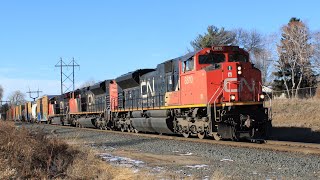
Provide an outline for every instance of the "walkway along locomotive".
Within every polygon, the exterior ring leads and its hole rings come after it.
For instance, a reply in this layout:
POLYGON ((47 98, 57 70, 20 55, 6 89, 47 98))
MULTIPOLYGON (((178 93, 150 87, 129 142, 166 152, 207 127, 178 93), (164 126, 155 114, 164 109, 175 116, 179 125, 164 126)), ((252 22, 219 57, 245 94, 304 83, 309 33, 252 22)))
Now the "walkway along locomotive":
POLYGON ((262 92, 261 79, 261 72, 249 60, 249 54, 244 50, 236 46, 216 46, 189 53, 181 57, 169 60, 157 65, 156 69, 141 69, 133 71, 111 80, 106 80, 97 84, 58 96, 49 99, 49 123, 57 120, 63 124, 67 123, 78 126, 93 126, 99 128, 135 132, 151 132, 163 134, 179 134, 185 137, 196 136, 202 139, 207 136, 217 139, 230 139, 234 140, 247 139, 263 139, 267 138, 271 124, 271 120, 268 115, 268 108, 264 107, 263 101, 265 96, 262 92))

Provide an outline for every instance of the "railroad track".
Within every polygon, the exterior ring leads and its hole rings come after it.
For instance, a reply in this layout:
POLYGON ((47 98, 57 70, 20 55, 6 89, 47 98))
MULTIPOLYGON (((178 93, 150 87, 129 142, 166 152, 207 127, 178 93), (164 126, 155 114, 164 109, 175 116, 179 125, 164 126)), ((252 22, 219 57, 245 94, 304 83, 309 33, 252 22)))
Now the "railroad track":
MULTIPOLYGON (((118 131, 104 130, 89 128, 81 128, 82 129, 80 130, 89 131, 93 131, 105 133, 109 133, 122 134, 131 135, 150 138, 155 138, 171 140, 184 141, 199 143, 204 143, 221 145, 237 147, 246 148, 251 148, 268 150, 294 153, 311 154, 320 155, 320 144, 308 143, 291 142, 287 141, 281 141, 269 140, 262 144, 253 143, 247 142, 222 141, 218 141, 211 139, 207 139, 189 138, 179 137, 177 136, 152 134, 142 133, 122 132, 118 131)), ((56 125, 43 125, 46 126, 53 126, 61 128, 78 129, 80 129, 80 128, 76 127, 56 125)))

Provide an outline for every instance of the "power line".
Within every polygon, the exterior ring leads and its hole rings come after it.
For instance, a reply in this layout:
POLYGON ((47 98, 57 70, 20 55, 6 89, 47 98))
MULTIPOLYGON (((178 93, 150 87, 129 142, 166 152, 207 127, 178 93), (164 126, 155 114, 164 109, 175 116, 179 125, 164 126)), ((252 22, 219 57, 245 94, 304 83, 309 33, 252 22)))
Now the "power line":
POLYGON ((64 82, 68 81, 72 82, 72 87, 74 92, 75 86, 75 77, 74 68, 76 67, 80 67, 80 65, 76 63, 76 62, 73 57, 72 61, 68 64, 66 64, 60 57, 60 61, 54 66, 56 67, 60 67, 60 71, 61 89, 61 94, 62 94, 69 91, 67 90, 70 90, 71 86, 69 86, 64 82), (69 69, 67 68, 72 67, 72 72, 69 74, 67 74, 63 71, 65 67, 66 68, 69 69), (72 80, 71 78, 72 75, 72 80))
POLYGON ((10 103, 10 101, 4 101, 0 100, 0 105, 1 107, 3 103, 10 103))
POLYGON ((29 91, 25 93, 29 93, 29 97, 34 100, 33 101, 35 101, 35 99, 39 97, 39 93, 42 93, 42 91, 39 91, 39 89, 36 91, 31 91, 29 87, 29 91), (32 94, 38 94, 36 96, 32 96, 32 94))

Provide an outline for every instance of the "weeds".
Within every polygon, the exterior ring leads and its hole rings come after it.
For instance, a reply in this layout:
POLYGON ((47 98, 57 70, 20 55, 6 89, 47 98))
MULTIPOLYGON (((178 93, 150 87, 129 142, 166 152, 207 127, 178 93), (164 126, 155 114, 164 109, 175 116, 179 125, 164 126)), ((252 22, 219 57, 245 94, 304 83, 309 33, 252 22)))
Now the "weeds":
POLYGON ((23 179, 34 178, 44 179, 59 178, 65 178, 66 176, 65 172, 72 162, 79 151, 69 147, 66 143, 61 142, 54 138, 49 138, 41 131, 33 131, 31 132, 24 128, 17 129, 13 124, 6 122, 0 122, 0 158, 2 166, 0 170, 0 179, 7 178, 19 178, 23 179))
POLYGON ((134 173, 132 169, 121 167, 115 167, 103 161, 96 156, 100 153, 99 152, 88 147, 83 146, 83 144, 76 144, 77 140, 73 139, 73 146, 67 143, 54 137, 46 135, 43 130, 34 128, 31 131, 23 127, 19 128, 15 127, 14 123, 6 121, 0 121, 0 179, 105 179, 113 179, 117 180, 134 179, 156 179, 155 177, 147 172, 134 173))

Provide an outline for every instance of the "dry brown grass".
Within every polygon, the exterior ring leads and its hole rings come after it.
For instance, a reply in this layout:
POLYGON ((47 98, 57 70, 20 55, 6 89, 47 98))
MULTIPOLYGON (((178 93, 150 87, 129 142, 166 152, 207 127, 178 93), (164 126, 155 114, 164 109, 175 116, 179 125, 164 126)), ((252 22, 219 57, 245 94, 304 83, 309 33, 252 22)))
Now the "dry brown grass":
POLYGON ((273 126, 280 127, 297 127, 310 128, 314 131, 320 131, 320 100, 316 98, 312 99, 283 99, 273 100, 272 104, 273 120, 273 126))
POLYGON ((73 139, 67 142, 72 144, 76 148, 87 154, 87 156, 82 157, 75 160, 72 166, 68 169, 67 173, 70 178, 75 179, 101 179, 126 180, 130 179, 131 180, 144 180, 171 179, 169 180, 181 179, 192 180, 197 178, 191 177, 185 177, 175 173, 169 172, 160 172, 156 174, 152 173, 145 169, 139 169, 139 171, 135 173, 132 169, 123 167, 115 166, 109 164, 103 161, 97 159, 97 155, 98 155, 104 152, 96 150, 82 145, 87 143, 80 140, 73 139))
POLYGON ((119 173, 120 178, 117 178, 120 179, 132 179, 133 174, 131 170, 122 168, 121 170, 106 163, 97 159, 96 155, 95 157, 95 152, 90 150, 84 150, 85 154, 83 154, 80 158, 80 156, 74 160, 73 165, 68 168, 67 171, 68 177, 72 179, 116 179, 116 178, 119 173))
POLYGON ((103 179, 124 180, 131 179, 135 180, 148 179, 182 179, 178 174, 164 174, 160 175, 152 174, 145 170, 142 170, 136 173, 131 169, 122 167, 113 166, 103 161, 97 156, 100 152, 94 149, 90 149, 89 147, 83 146, 84 141, 79 143, 76 139, 73 139, 67 143, 54 137, 50 137, 40 130, 34 130, 30 131, 24 128, 18 128, 11 122, 6 122, 0 121, 0 179, 103 179))
POLYGON ((316 91, 315 97, 316 99, 320 99, 320 84, 318 84, 316 91))
POLYGON ((46 179, 53 178, 66 178, 65 170, 73 163, 75 156, 80 152, 70 147, 65 143, 61 142, 53 138, 47 138, 43 132, 37 131, 31 132, 24 128, 16 128, 13 123, 0 121, 0 159, 1 163, 0 174, 0 179, 15 178, 27 179, 30 178, 46 179))

